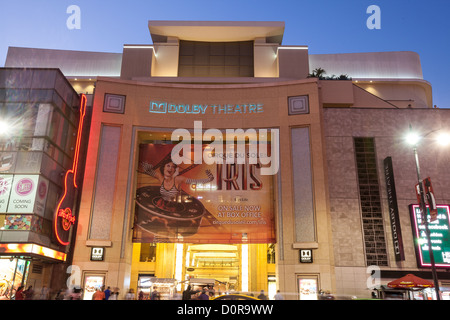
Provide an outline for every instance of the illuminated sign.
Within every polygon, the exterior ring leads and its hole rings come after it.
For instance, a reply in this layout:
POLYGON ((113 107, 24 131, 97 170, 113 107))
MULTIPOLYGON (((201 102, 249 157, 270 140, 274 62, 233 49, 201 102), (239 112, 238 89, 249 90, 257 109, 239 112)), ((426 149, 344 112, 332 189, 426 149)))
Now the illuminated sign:
POLYGON ((62 261, 66 261, 66 254, 43 246, 28 243, 24 244, 19 244, 9 243, 7 244, 0 244, 0 252, 3 254, 33 254, 50 258, 62 261))
POLYGON ((316 278, 298 278, 298 282, 299 296, 300 300, 317 300, 318 288, 318 279, 316 278))
POLYGON ((92 247, 91 250, 91 261, 103 261, 104 259, 104 255, 105 249, 101 247, 92 247))
POLYGON ((205 113, 214 114, 256 114, 264 112, 263 104, 256 103, 242 104, 213 104, 209 105, 205 104, 177 104, 165 102, 152 101, 150 102, 149 111, 150 113, 171 114, 207 114, 205 113))
POLYGON ((300 252, 300 262, 303 263, 311 263, 313 262, 312 249, 300 249, 299 254, 300 252))
POLYGON ((79 155, 83 124, 86 111, 86 106, 87 98, 83 93, 80 100, 80 117, 73 163, 72 169, 66 172, 64 180, 64 191, 62 196, 59 201, 55 211, 53 225, 56 238, 61 245, 68 245, 69 243, 70 228, 75 222, 75 218, 72 214, 70 207, 72 207, 74 203, 74 196, 78 187, 76 180, 79 159, 79 155))
POLYGON ((72 215, 72 212, 70 208, 65 208, 67 209, 60 209, 58 213, 58 217, 61 218, 61 222, 62 226, 65 231, 68 231, 73 224, 75 224, 75 216, 72 215))
MULTIPOLYGON (((430 238, 436 267, 443 268, 450 268, 450 209, 449 205, 436 205, 437 213, 436 220, 432 222, 429 222, 430 238)), ((409 205, 410 211, 417 260, 419 267, 431 267, 428 242, 427 240, 425 228, 422 219, 421 211, 418 205, 409 205)), ((427 216, 429 216, 429 208, 427 205, 427 216)))

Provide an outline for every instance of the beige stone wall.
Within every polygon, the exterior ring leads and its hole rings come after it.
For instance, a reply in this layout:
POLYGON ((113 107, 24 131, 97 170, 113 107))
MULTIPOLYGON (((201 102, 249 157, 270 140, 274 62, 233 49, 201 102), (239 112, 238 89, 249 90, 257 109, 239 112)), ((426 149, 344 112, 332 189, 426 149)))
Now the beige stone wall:
MULTIPOLYGON (((392 109, 324 108, 324 124, 329 184, 330 210, 332 224, 334 256, 335 255, 337 292, 343 294, 370 295, 366 282, 368 275, 365 257, 354 148, 353 137, 375 137, 378 174, 383 214, 385 236, 388 252, 389 266, 381 269, 386 270, 418 270, 416 260, 408 205, 417 202, 414 190, 417 179, 413 150, 404 141, 404 136, 408 131, 410 125, 424 134, 432 130, 448 128, 450 123, 450 111, 445 109, 392 109), (388 156, 392 157, 395 181, 404 248, 406 259, 400 263, 395 261, 390 223, 389 219, 385 177, 383 170, 383 160, 388 156)), ((448 168, 450 157, 450 148, 438 147, 432 140, 426 139, 418 148, 422 178, 431 177, 436 195, 437 203, 450 203, 450 172, 448 168)), ((381 284, 386 284, 390 279, 381 279, 381 284)), ((432 138, 432 133, 427 138, 432 138)))
POLYGON ((318 90, 316 79, 287 82, 240 85, 198 85, 160 84, 100 78, 97 83, 93 110, 91 130, 80 210, 79 224, 74 256, 74 264, 79 265, 84 272, 94 271, 106 273, 107 281, 106 285, 117 286, 124 292, 130 287, 132 247, 131 239, 132 213, 133 190, 127 185, 134 180, 135 170, 131 170, 138 152, 133 149, 133 127, 152 128, 193 128, 194 120, 202 120, 204 128, 280 128, 281 184, 281 199, 275 194, 277 202, 274 206, 277 224, 282 220, 283 225, 277 225, 277 238, 282 240, 277 243, 277 277, 279 288, 284 292, 298 293, 297 274, 311 274, 318 275, 320 288, 334 291, 334 265, 327 194, 323 136, 318 90), (93 195, 98 156, 100 131, 102 124, 121 126, 120 152, 117 168, 117 176, 113 201, 113 215, 111 221, 111 239, 89 239, 89 231, 92 212, 93 195), (294 243, 293 197, 291 160, 290 127, 310 127, 311 159, 313 182, 315 229, 316 239, 313 243, 294 243), (264 103, 264 114, 228 115, 215 115, 157 114, 148 112, 150 101, 164 101, 176 103, 199 103, 210 104, 239 103, 264 103), (125 114, 106 113, 102 112, 105 93, 126 95, 125 114), (302 115, 288 116, 288 97, 308 94, 310 113, 302 115), (105 262, 89 262, 90 246, 100 243, 106 246, 105 262), (300 264, 298 248, 314 248, 314 264, 300 264), (281 212, 277 209, 281 200, 281 212))

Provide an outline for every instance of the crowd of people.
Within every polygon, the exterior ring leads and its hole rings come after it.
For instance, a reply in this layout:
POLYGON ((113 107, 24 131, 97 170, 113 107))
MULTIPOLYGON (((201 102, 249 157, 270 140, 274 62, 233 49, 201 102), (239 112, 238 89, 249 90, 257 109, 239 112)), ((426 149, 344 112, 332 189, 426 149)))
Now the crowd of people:
MULTIPOLYGON (((20 286, 13 295, 12 300, 82 300, 82 289, 78 287, 65 289, 62 289, 56 292, 56 295, 52 295, 50 290, 45 286, 42 287, 40 292, 36 294, 32 286, 29 286, 26 290, 24 286, 20 286)), ((137 296, 135 294, 133 289, 129 289, 123 297, 120 296, 119 288, 112 289, 108 285, 108 287, 97 288, 92 295, 92 300, 161 300, 161 294, 155 286, 150 294, 146 294, 141 290, 137 296)), ((181 293, 179 293, 175 290, 171 297, 167 297, 173 300, 209 300, 215 297, 216 293, 213 286, 205 286, 201 288, 194 289, 190 285, 181 293)), ((263 289, 257 297, 259 300, 269 300, 263 289)), ((284 299, 279 290, 274 297, 275 300, 282 300, 284 299)))

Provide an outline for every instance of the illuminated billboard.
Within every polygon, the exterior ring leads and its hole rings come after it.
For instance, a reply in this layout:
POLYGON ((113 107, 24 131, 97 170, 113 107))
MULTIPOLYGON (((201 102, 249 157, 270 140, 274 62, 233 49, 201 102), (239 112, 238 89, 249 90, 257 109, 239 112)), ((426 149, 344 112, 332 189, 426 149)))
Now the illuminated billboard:
MULTIPOLYGON (((443 268, 450 268, 450 209, 449 205, 437 205, 437 219, 429 223, 430 236, 434 257, 436 267, 443 268)), ((410 211, 417 261, 419 267, 431 267, 428 242, 426 236, 425 225, 423 224, 419 205, 409 205, 410 211)), ((427 212, 429 217, 429 208, 427 205, 427 212)))
MULTIPOLYGON (((142 243, 157 242, 216 243, 276 243, 275 235, 273 185, 273 175, 261 175, 262 163, 249 161, 252 152, 245 152, 246 161, 239 163, 211 163, 173 164, 171 154, 176 144, 150 143, 140 143, 139 152, 135 201, 135 218, 133 231, 133 241, 142 243)), ((202 143, 203 156, 217 157, 218 155, 209 153, 209 144, 202 143)), ((228 155, 236 155, 231 151, 228 155)), ((188 158, 192 155, 183 154, 188 158)))

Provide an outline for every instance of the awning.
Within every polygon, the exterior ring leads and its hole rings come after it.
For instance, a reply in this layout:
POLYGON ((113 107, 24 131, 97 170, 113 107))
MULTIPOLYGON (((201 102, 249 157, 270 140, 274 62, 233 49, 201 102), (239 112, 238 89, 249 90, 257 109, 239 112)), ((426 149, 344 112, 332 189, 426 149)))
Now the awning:
POLYGON ((412 274, 407 274, 407 275, 403 277, 388 283, 388 287, 393 288, 414 289, 421 289, 434 287, 433 283, 429 281, 416 276, 412 274))

